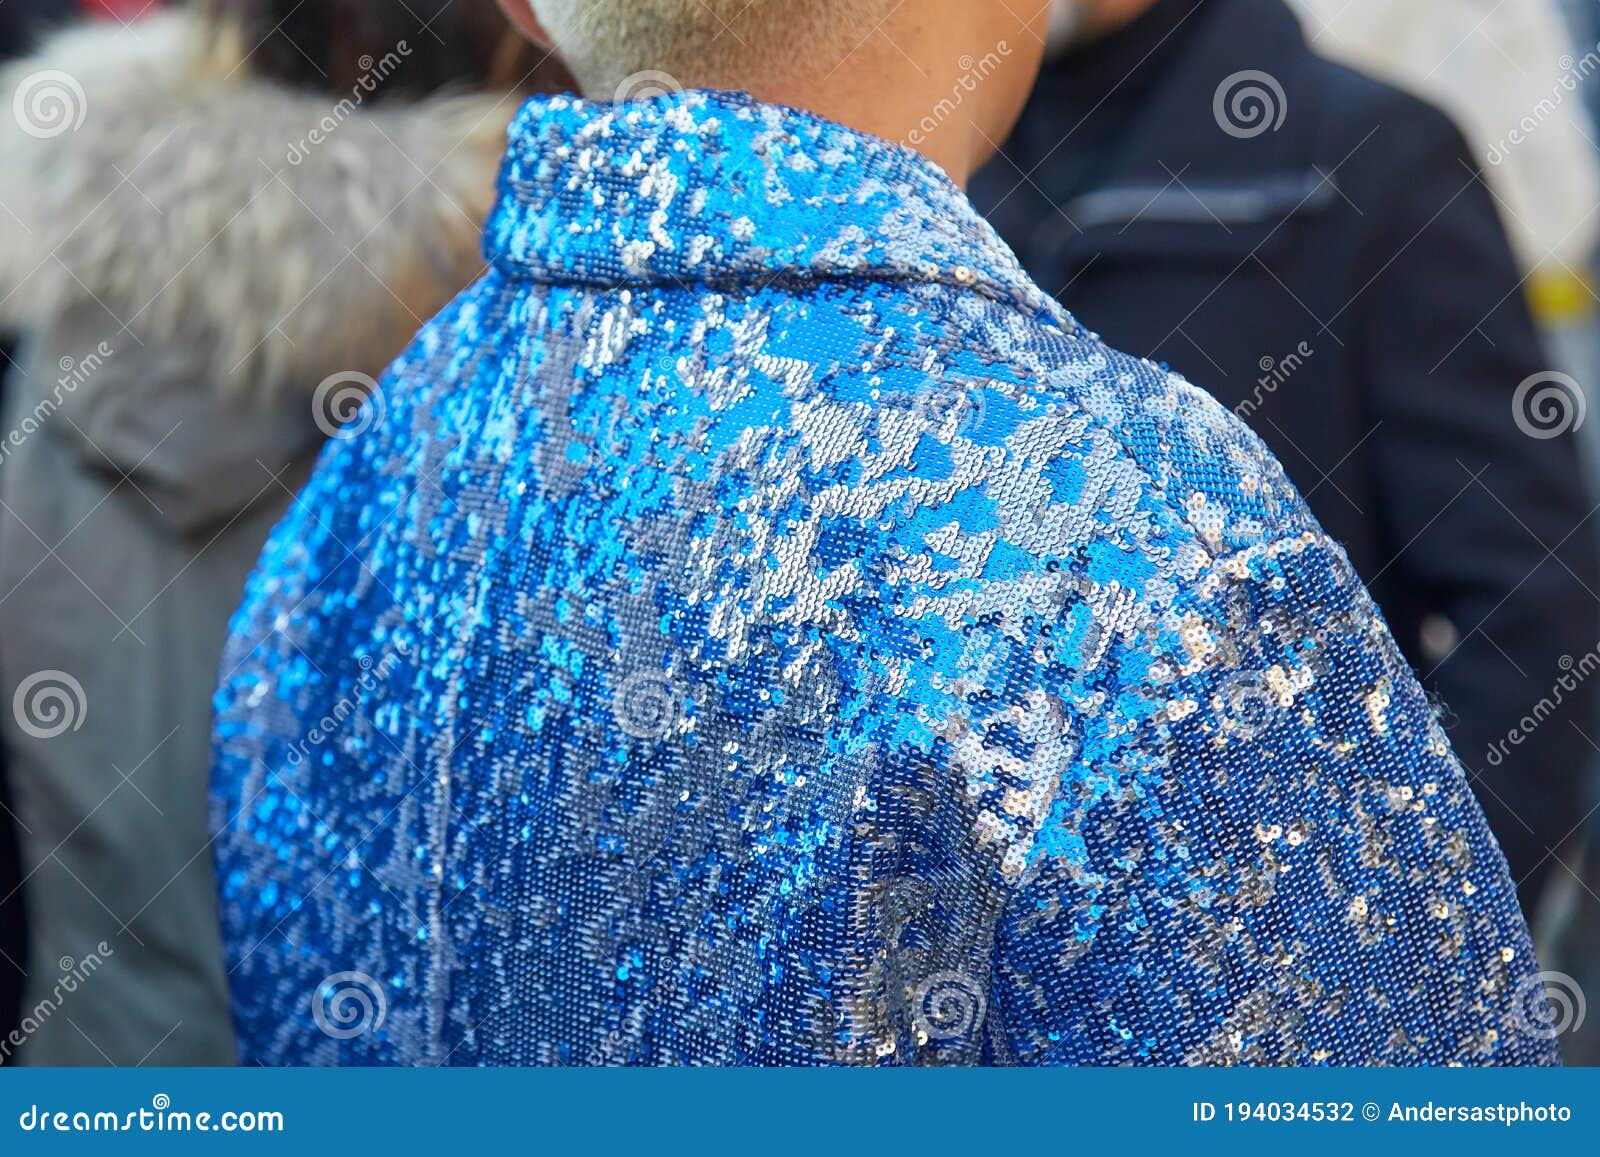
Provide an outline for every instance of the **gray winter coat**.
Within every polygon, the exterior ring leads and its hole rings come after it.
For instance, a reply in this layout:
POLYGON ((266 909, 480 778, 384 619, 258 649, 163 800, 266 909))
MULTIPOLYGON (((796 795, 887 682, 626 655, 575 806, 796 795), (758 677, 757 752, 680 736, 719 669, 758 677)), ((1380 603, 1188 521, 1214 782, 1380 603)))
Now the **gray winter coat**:
MULTIPOLYGON (((11 372, 0 449, 0 730, 10 754, 33 936, 23 1030, 0 1043, 0 1055, 35 1064, 227 1064, 234 1058, 218 939, 206 808, 211 697, 228 617, 268 530, 290 504, 324 436, 350 415, 350 385, 381 371, 419 324, 480 270, 477 242, 513 101, 480 96, 363 110, 360 89, 344 100, 294 93, 249 77, 244 47, 177 12, 142 22, 136 36, 110 26, 73 31, 0 75, 0 141, 0 322, 25 334, 24 357, 11 372), (17 89, 54 83, 57 109, 17 89)), ((330 871, 352 850, 330 851, 330 871)))

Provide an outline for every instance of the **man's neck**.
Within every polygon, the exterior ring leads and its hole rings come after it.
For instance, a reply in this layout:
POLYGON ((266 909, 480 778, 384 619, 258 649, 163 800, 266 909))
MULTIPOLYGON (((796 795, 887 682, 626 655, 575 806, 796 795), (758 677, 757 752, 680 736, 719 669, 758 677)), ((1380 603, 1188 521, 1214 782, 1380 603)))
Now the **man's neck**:
POLYGON ((953 98, 948 91, 937 96, 903 87, 885 91, 859 91, 848 81, 844 83, 802 84, 767 83, 754 85, 750 91, 759 100, 803 109, 861 132, 909 146, 927 157, 963 189, 980 162, 971 138, 970 123, 958 113, 944 123, 935 124, 936 117, 928 112, 953 98))
POLYGON ((800 108, 856 130, 909 146, 936 164, 960 187, 999 146, 1003 130, 984 126, 1009 125, 1020 109, 1043 47, 1042 32, 1023 29, 997 34, 991 22, 971 13, 964 5, 946 11, 936 20, 907 4, 863 41, 831 50, 814 60, 798 58, 785 67, 752 69, 753 75, 678 76, 685 86, 745 90, 758 100, 800 108))

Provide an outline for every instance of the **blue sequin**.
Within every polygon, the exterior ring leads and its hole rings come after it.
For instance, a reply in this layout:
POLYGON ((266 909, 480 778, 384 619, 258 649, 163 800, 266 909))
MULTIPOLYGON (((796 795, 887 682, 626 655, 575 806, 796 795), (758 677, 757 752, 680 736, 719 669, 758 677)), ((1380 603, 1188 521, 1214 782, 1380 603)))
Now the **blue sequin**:
POLYGON ((619 106, 541 97, 518 115, 485 243, 490 271, 420 332, 274 534, 234 622, 217 701, 217 849, 224 925, 243 1060, 271 1064, 1548 1063, 1555 1047, 1537 1028, 1536 966, 1503 863, 1448 745, 1366 593, 1257 438, 1182 378, 1106 348, 1032 283, 955 187, 918 155, 807 115, 724 94, 684 93, 619 106), (312 1009, 348 978, 373 980, 356 1032, 312 1009))

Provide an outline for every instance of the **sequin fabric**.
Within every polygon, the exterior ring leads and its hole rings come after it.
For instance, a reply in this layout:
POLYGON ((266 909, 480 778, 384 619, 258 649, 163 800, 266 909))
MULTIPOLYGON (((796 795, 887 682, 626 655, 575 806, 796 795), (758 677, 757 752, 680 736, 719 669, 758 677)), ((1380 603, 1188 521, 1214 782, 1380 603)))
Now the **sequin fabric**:
POLYGON ((222 911, 243 1060, 273 1064, 1551 1063, 1555 1047, 1529 1023, 1536 964, 1497 848, 1431 710, 1364 590, 1259 441, 1202 392, 1158 366, 1109 350, 1036 287, 955 187, 917 154, 804 114, 725 94, 681 93, 619 106, 541 97, 519 113, 486 237, 489 272, 419 333, 274 534, 235 621, 217 701, 215 805, 222 911), (358 1024, 325 1008, 333 986, 364 984, 358 1024))

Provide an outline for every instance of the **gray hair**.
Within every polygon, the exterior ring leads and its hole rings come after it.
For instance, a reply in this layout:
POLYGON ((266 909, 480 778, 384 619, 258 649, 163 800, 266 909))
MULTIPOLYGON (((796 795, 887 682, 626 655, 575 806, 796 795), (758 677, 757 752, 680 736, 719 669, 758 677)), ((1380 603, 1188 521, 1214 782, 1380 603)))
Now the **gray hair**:
POLYGON ((743 88, 742 77, 780 72, 801 53, 815 63, 819 55, 830 69, 868 37, 890 7, 888 0, 528 0, 586 96, 625 100, 691 84, 743 88))

